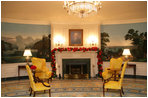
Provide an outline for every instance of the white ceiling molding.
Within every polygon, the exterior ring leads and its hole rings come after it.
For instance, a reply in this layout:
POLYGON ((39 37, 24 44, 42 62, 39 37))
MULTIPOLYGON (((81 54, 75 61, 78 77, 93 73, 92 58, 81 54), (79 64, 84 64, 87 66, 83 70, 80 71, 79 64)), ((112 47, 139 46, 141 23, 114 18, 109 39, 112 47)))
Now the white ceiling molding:
POLYGON ((142 18, 140 19, 136 19, 122 20, 115 20, 109 21, 101 22, 102 25, 113 24, 125 24, 134 23, 138 23, 147 22, 147 18, 142 18))
POLYGON ((37 21, 33 20, 23 20, 17 19, 5 18, 1 18, 1 22, 15 23, 26 24, 30 24, 43 25, 49 25, 51 23, 48 22, 36 20, 37 21))
POLYGON ((30 24, 43 25, 58 24, 73 24, 74 25, 83 24, 81 25, 86 24, 99 24, 103 25, 112 24, 123 24, 136 23, 147 22, 147 18, 137 19, 123 20, 118 20, 104 21, 105 22, 101 21, 103 22, 99 21, 94 22, 96 23, 92 23, 88 22, 90 23, 82 22, 84 23, 80 22, 81 23, 73 22, 62 22, 64 23, 54 22, 41 21, 37 20, 36 21, 34 20, 23 20, 15 19, 5 18, 1 18, 1 22, 15 23, 26 24, 30 24))

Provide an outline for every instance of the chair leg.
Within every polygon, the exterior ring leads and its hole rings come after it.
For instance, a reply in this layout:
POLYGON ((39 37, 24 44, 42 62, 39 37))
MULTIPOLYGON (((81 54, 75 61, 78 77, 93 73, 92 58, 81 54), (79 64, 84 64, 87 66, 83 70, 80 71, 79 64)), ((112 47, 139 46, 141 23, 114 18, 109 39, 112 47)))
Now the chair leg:
POLYGON ((34 91, 33 97, 35 97, 35 93, 37 92, 34 91))
POLYGON ((31 87, 29 88, 30 92, 30 97, 32 94, 32 88, 31 87))
POLYGON ((52 76, 50 79, 51 83, 52 81, 52 76))
POLYGON ((102 76, 102 82, 104 80, 102 76))
POLYGON ((31 87, 29 87, 29 92, 31 89, 31 87))
POLYGON ((121 87, 122 92, 124 95, 123 87, 121 87))
POLYGON ((51 90, 49 88, 49 97, 51 97, 51 90))
POLYGON ((103 97, 105 97, 105 93, 104 84, 103 82, 103 97))
POLYGON ((122 97, 122 90, 120 88, 120 97, 122 97))

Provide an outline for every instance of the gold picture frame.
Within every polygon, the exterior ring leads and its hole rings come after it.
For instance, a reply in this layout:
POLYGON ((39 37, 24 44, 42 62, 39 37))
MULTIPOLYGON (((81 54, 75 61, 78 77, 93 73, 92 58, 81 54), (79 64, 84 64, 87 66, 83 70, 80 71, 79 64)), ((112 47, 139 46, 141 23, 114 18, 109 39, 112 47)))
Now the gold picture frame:
POLYGON ((83 46, 83 29, 69 29, 69 46, 83 46))

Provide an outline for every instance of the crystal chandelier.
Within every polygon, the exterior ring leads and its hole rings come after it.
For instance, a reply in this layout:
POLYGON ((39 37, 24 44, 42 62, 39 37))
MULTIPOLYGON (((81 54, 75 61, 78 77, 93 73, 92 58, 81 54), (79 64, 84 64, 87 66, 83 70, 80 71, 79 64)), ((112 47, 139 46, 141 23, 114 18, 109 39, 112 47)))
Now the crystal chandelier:
POLYGON ((101 10, 99 9, 103 6, 101 6, 101 2, 99 1, 64 1, 64 9, 66 9, 69 14, 73 14, 78 16, 82 18, 82 17, 86 17, 86 16, 94 14, 98 12, 98 10, 101 10))

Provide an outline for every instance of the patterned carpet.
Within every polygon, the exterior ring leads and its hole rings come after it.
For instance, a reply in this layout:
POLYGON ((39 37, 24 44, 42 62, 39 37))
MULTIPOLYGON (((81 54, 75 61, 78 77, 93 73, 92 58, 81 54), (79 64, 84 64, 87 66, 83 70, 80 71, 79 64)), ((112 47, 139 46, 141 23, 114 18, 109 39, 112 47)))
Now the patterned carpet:
MULTIPOLYGON (((54 97, 102 97, 103 95, 102 90, 102 83, 101 79, 94 79, 84 80, 86 79, 80 80, 75 79, 71 80, 62 80, 54 79, 52 83, 51 84, 51 96, 54 97)), ((27 79, 25 80, 17 80, 1 82, 1 96, 4 97, 29 97, 29 80, 27 79)), ((134 79, 124 78, 123 85, 124 93, 126 93, 122 96, 127 97, 146 97, 147 95, 147 80, 143 79, 134 79)), ((120 97, 120 95, 119 91, 115 90, 108 90, 105 94, 106 97, 120 97)), ((44 92, 46 93, 42 92, 37 92, 36 95, 38 97, 48 97, 48 91, 44 92)))

